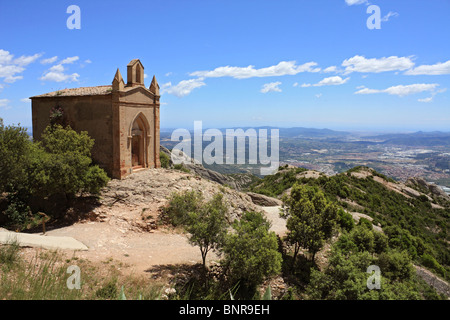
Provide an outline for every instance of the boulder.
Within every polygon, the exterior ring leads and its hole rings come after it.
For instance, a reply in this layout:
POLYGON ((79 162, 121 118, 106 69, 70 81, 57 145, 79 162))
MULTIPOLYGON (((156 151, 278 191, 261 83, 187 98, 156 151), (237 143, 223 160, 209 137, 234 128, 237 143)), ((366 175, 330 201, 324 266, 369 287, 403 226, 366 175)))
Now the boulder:
POLYGON ((267 207, 276 206, 280 206, 282 205, 282 201, 278 199, 270 197, 260 194, 250 192, 246 192, 250 197, 253 203, 257 205, 267 207))

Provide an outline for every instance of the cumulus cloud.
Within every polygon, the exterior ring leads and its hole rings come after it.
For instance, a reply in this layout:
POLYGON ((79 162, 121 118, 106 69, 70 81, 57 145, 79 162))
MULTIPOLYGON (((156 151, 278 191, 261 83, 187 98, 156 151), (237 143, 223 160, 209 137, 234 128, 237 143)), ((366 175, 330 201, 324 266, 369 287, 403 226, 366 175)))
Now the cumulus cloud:
POLYGON ((41 60, 40 63, 43 64, 51 64, 57 61, 58 57, 59 56, 55 56, 53 57, 41 60))
POLYGON ((331 66, 326 68, 322 71, 325 73, 337 72, 338 70, 336 66, 331 66))
POLYGON ((339 76, 335 76, 331 77, 325 78, 324 79, 315 84, 302 84, 301 87, 307 87, 314 86, 318 87, 322 86, 339 85, 345 84, 350 78, 348 77, 344 79, 339 76))
POLYGON ((213 70, 207 71, 197 71, 190 74, 191 76, 195 76, 207 78, 230 77, 238 79, 243 79, 255 77, 266 77, 290 75, 295 75, 302 72, 319 72, 322 70, 316 67, 318 63, 314 62, 309 62, 301 65, 297 65, 296 61, 282 61, 276 65, 264 68, 257 69, 252 65, 245 67, 235 67, 229 66, 219 67, 213 70))
POLYGON ((3 78, 6 83, 13 83, 18 80, 23 79, 23 75, 19 75, 27 68, 24 68, 38 59, 43 55, 41 54, 36 54, 29 56, 25 56, 23 55, 18 58, 14 58, 14 55, 7 51, 0 49, 0 78, 3 78))
POLYGON ((171 81, 161 86, 161 92, 162 94, 166 93, 177 96, 178 97, 183 97, 189 95, 194 89, 199 88, 206 85, 203 81, 205 79, 201 78, 196 78, 198 79, 193 79, 180 81, 177 85, 172 85, 171 81))
POLYGON ((65 69, 63 65, 62 64, 58 64, 53 66, 48 70, 44 73, 44 75, 39 79, 43 81, 65 82, 77 82, 80 75, 77 73, 68 74, 64 73, 65 69))
POLYGON ((75 57, 69 57, 61 61, 60 64, 72 64, 74 62, 79 60, 79 57, 77 56, 73 56, 75 57))
POLYGON ((264 84, 261 90, 261 93, 276 92, 282 92, 282 91, 279 87, 282 83, 278 81, 279 82, 273 82, 264 84))
POLYGON ((73 57, 69 57, 62 60, 62 61, 48 69, 40 79, 40 80, 44 81, 63 82, 77 82, 80 76, 78 73, 66 74, 64 64, 72 64, 80 59, 77 55, 73 57))
POLYGON ((396 95, 401 97, 418 93, 425 92, 435 92, 435 89, 440 85, 435 83, 433 84, 421 84, 401 85, 393 86, 386 89, 380 90, 376 89, 362 88, 354 94, 370 94, 383 93, 387 93, 391 95, 396 95))
POLYGON ((394 56, 378 58, 374 58, 368 59, 363 56, 357 55, 353 57, 343 61, 342 66, 345 67, 345 74, 354 72, 369 73, 377 73, 391 71, 402 71, 410 69, 414 67, 414 63, 411 59, 411 57, 400 57, 394 56))
POLYGON ((412 69, 405 72, 406 75, 445 75, 450 74, 450 60, 447 61, 441 64, 440 62, 433 65, 422 65, 412 69))

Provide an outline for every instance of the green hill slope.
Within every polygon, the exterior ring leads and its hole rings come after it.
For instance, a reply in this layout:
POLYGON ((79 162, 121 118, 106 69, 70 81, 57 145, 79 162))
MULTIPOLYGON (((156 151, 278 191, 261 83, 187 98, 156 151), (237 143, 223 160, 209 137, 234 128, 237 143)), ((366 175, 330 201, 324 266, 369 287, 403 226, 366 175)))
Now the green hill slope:
POLYGON ((449 237, 448 232, 450 221, 450 198, 437 192, 433 192, 435 188, 419 187, 413 184, 407 185, 392 180, 367 167, 357 167, 343 173, 333 176, 329 176, 301 168, 295 168, 281 167, 278 173, 266 177, 250 186, 249 191, 280 198, 296 183, 319 187, 325 194, 327 198, 350 212, 358 212, 366 214, 373 218, 373 224, 380 226, 389 238, 389 246, 407 251, 416 263, 426 266, 444 278, 449 279, 450 269, 449 237))

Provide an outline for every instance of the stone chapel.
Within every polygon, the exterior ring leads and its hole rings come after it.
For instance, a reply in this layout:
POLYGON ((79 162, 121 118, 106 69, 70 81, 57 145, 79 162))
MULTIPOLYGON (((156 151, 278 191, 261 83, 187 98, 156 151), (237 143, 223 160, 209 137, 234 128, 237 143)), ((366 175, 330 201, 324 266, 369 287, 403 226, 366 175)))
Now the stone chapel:
POLYGON ((135 171, 145 168, 157 168, 161 166, 159 157, 160 145, 160 99, 159 86, 154 75, 150 87, 146 88, 144 84, 144 68, 140 60, 134 59, 127 66, 127 80, 126 84, 118 68, 111 85, 66 89, 31 97, 32 103, 32 114, 33 134, 34 140, 39 140, 42 133, 49 124, 56 119, 64 126, 68 125, 77 132, 86 131, 95 142, 92 152, 93 161, 106 171, 112 178, 121 179, 135 171))

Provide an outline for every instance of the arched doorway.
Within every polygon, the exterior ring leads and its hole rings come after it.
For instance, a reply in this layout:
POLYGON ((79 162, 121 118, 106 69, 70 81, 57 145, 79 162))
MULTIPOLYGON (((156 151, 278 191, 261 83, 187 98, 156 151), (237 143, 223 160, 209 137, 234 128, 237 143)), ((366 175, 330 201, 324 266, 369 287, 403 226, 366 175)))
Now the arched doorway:
POLYGON ((146 124, 147 123, 145 117, 140 113, 135 119, 132 125, 131 130, 131 160, 133 169, 135 169, 147 167, 146 162, 147 164, 147 136, 148 128, 146 124))

